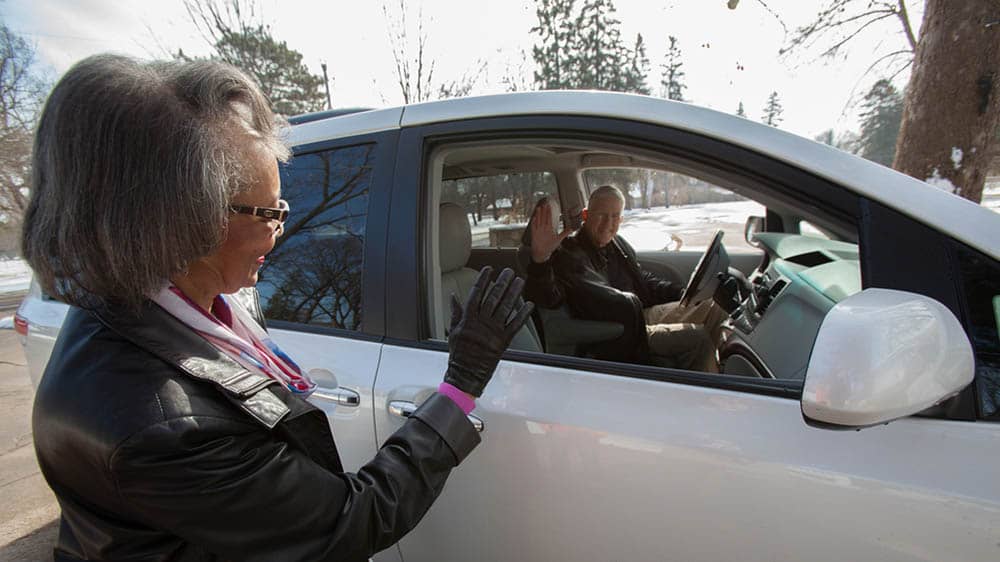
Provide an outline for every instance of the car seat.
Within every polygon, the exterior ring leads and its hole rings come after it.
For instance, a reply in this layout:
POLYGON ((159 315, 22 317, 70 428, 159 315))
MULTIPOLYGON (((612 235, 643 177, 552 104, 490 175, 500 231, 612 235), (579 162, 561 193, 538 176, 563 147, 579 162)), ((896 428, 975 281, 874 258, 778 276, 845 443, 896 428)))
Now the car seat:
MULTIPOLYGON (((449 322, 451 317, 450 295, 454 293, 463 304, 474 284, 479 272, 466 266, 471 254, 471 229, 466 212, 461 206, 455 203, 441 203, 439 210, 439 256, 441 271, 440 298, 442 318, 449 322)), ((516 333, 508 349, 542 352, 542 347, 533 323, 529 321, 516 333)))

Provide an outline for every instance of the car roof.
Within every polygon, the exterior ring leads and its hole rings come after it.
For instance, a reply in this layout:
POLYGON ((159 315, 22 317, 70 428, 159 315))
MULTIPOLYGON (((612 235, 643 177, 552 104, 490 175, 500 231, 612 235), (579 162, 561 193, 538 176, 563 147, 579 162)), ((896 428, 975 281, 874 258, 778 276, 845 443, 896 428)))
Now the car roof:
POLYGON ((1000 259, 1000 214, 891 169, 824 144, 744 118, 691 104, 635 94, 589 91, 545 91, 501 94, 450 99, 354 113, 293 125, 289 140, 295 146, 329 139, 458 120, 526 115, 571 115, 613 118, 655 124, 696 133, 758 152, 811 172, 866 197, 884 204, 954 237, 996 259, 1000 259))

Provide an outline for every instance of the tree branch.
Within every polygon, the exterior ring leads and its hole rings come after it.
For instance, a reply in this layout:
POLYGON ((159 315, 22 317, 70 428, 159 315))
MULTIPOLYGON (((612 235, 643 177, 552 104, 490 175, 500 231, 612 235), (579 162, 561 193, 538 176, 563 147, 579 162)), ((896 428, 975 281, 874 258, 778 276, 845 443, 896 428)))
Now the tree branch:
POLYGON ((917 41, 912 30, 911 24, 909 20, 908 13, 905 3, 905 0, 898 0, 898 16, 902 23, 907 40, 910 46, 910 50, 915 53, 917 41))
POLYGON ((866 22, 844 38, 839 41, 825 51, 821 56, 831 56, 836 54, 837 50, 871 25, 879 21, 891 17, 895 14, 888 14, 884 15, 881 15, 866 22))

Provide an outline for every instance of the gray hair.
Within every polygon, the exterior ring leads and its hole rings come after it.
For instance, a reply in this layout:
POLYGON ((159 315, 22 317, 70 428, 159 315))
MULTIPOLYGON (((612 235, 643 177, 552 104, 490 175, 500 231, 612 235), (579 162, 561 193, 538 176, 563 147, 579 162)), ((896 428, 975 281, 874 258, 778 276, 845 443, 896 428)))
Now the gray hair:
POLYGON ((588 207, 596 199, 606 197, 616 197, 621 203, 623 207, 626 203, 624 195, 618 187, 608 184, 610 185, 603 185, 591 192, 588 202, 588 207))
POLYGON ((22 234, 22 251, 44 291, 71 304, 87 308, 114 302, 137 310, 143 301, 192 262, 215 251, 224 242, 232 197, 258 182, 260 149, 284 162, 290 155, 280 136, 284 125, 256 84, 236 68, 219 62, 142 62, 123 56, 97 55, 75 64, 55 86, 40 117, 34 146, 31 191, 22 234))

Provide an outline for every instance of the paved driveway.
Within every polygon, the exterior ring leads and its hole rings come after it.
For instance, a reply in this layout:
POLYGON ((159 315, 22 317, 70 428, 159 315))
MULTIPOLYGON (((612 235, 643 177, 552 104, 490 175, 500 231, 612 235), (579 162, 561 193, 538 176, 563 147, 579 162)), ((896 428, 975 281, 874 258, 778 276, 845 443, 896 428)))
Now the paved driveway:
MULTIPOLYGON (((59 509, 55 499, 45 482, 38 468, 32 444, 30 420, 32 403, 34 395, 21 346, 14 330, 4 329, 0 331, 0 499, 0 560, 21 561, 52 560, 52 547, 56 539, 59 509)), ((0 316, 9 315, 14 311, 4 311, 0 316)))

